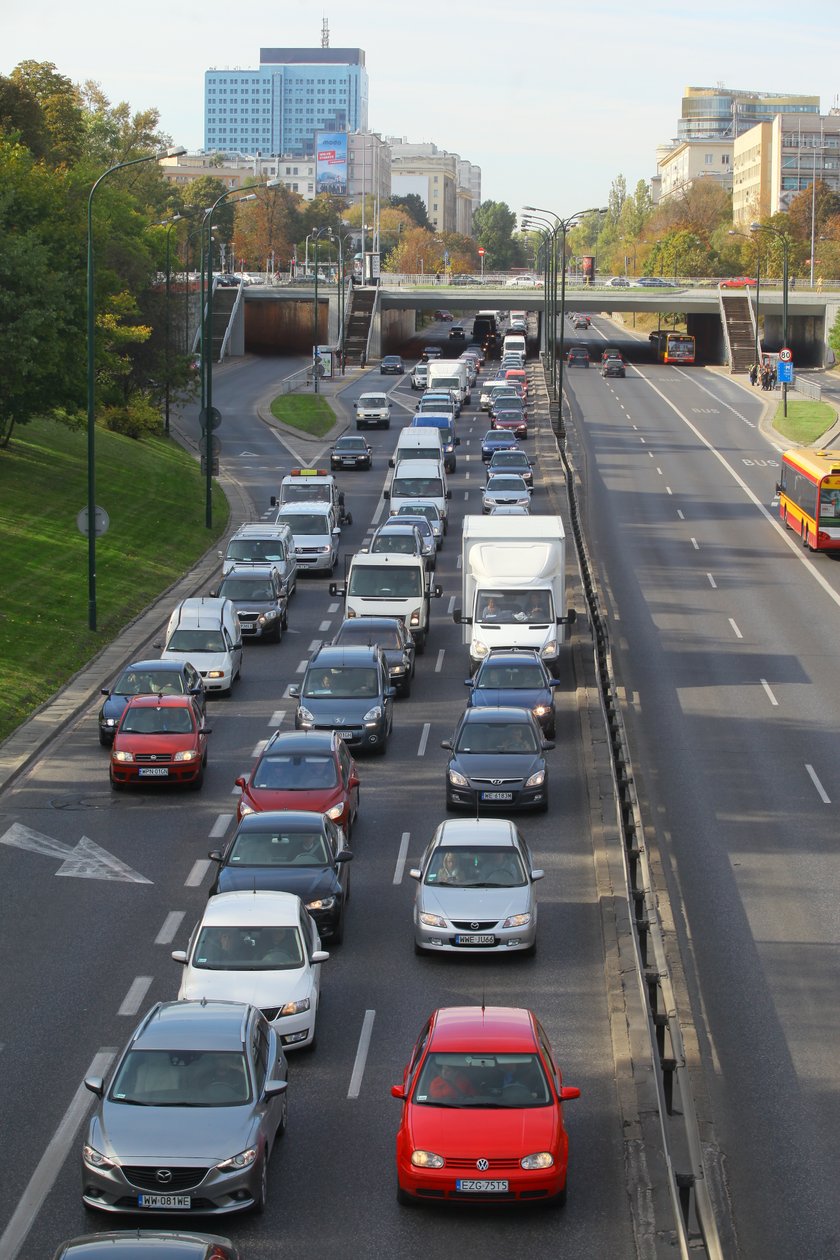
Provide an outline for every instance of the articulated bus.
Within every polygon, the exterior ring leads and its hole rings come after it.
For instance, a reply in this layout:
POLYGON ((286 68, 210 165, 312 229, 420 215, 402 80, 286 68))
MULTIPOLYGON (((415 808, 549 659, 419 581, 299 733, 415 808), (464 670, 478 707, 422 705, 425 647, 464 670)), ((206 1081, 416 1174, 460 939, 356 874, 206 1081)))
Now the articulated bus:
POLYGON ((661 330, 658 337, 657 354, 660 361, 665 363, 686 364, 694 364, 695 360, 696 346, 694 336, 661 330))
POLYGON ((787 527, 798 533, 804 546, 816 551, 840 551, 840 450, 819 450, 793 449, 782 454, 782 478, 777 484, 780 518, 787 527))

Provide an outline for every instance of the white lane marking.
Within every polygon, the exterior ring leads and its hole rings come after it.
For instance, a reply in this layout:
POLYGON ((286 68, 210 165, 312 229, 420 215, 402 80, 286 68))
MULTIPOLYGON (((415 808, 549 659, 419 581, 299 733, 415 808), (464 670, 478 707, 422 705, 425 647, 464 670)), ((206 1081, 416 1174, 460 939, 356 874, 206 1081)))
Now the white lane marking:
POLYGON ((365 1014, 347 1096, 349 1098, 358 1098, 360 1091, 363 1077, 372 1034, 372 1030, 375 1017, 375 1010, 367 1009, 365 1014))
POLYGON ((707 573, 707 577, 712 588, 713 589, 717 589, 717 585, 715 579, 711 573, 707 573))
MULTIPOLYGON (((302 660, 298 665, 295 672, 298 674, 301 674, 305 672, 308 662, 307 660, 302 660)), ((288 689, 284 695, 284 698, 288 698, 288 689)))
POLYGON ((311 654, 316 652, 320 648, 322 641, 319 639, 313 639, 310 644, 308 649, 311 654))
POLYGON ((699 545, 696 539, 693 536, 690 541, 694 549, 699 551, 699 545))
POLYGON ((778 701, 775 697, 768 683, 765 679, 760 679, 761 684, 765 691, 772 705, 778 707, 778 701))
POLYGON ((440 673, 442 670, 445 654, 445 650, 441 649, 438 653, 435 668, 435 672, 440 673))
POLYGON ((393 880, 394 885, 400 884, 403 876, 410 838, 410 832, 407 831, 402 833, 400 845, 393 880))
POLYGON ((154 942, 157 945, 168 945, 173 941, 185 917, 185 911, 172 911, 167 913, 164 921, 154 942))
POLYGON ((211 865, 210 859, 197 859, 185 881, 185 887, 199 887, 203 881, 211 865))
POLYGON ((424 756, 430 731, 430 723, 424 723, 418 747, 417 757, 424 756))
POLYGON ((460 570, 462 566, 462 557, 459 555, 456 560, 456 570, 460 570))
POLYGON ((654 458, 655 457, 653 452, 651 451, 649 451, 649 456, 650 458, 654 458))
POLYGON ((465 480, 469 480, 471 475, 469 471, 468 470, 465 474, 465 480))
POLYGON ((324 620, 319 625, 319 632, 326 632, 330 630, 331 626, 331 620, 324 620))
POLYGON ((333 614, 338 611, 339 605, 337 602, 335 602, 328 605, 328 610, 327 608, 328 613, 333 614))
POLYGON ((386 507, 386 502, 384 499, 380 499, 372 518, 372 525, 378 525, 379 522, 386 507))
MULTIPOLYGON (((823 803, 827 804, 831 803, 830 798, 821 783, 812 765, 806 763, 805 768, 815 787, 823 803)), ((2 1249, 0 1249, 1 1254, 2 1249)))
POLYGON ((683 513, 681 509, 677 509, 677 514, 679 519, 684 520, 685 518, 683 513))
POLYGON ((275 710, 272 714, 269 719, 268 725, 273 728, 276 728, 283 724, 286 714, 286 710, 275 710))
POLYGON ((656 470, 658 475, 662 476, 663 474, 663 470, 659 467, 658 466, 656 470))
POLYGON ((132 982, 126 995, 117 1012, 119 1016, 132 1016, 137 1013, 151 985, 153 977, 149 976, 137 976, 132 982))
POLYGON ((733 618, 729 618, 729 623, 733 631, 738 639, 742 639, 743 636, 739 628, 733 618))
POLYGON ((251 754, 252 758, 256 758, 260 756, 268 742, 267 738, 257 742, 251 754))
POLYGON ((218 839, 224 836, 234 816, 232 813, 223 813, 218 815, 209 833, 209 839, 218 839))
MULTIPOLYGON (((76 1140, 77 1131, 94 1101, 94 1097, 81 1082, 26 1187, 0 1239, 0 1255, 5 1260, 15 1260, 19 1253, 46 1198, 50 1192, 76 1140)), ((103 1047, 93 1058, 85 1075, 105 1077, 118 1051, 103 1047)))
POLYGON ((463 496, 465 501, 469 499, 469 491, 465 491, 463 496))
POLYGON ((644 437, 640 436, 639 439, 640 443, 642 444, 646 444, 645 441, 644 437))
POLYGON ((457 596, 454 595, 449 598, 447 613, 450 615, 452 614, 454 609, 457 596))
POLYGON ((723 399, 701 384, 694 373, 689 374, 684 370, 676 368, 677 373, 689 380, 715 401, 720 403, 748 426, 755 429, 756 424, 723 399))
POLYGON ((672 495, 672 489, 668 486, 666 486, 666 492, 668 495, 672 495))

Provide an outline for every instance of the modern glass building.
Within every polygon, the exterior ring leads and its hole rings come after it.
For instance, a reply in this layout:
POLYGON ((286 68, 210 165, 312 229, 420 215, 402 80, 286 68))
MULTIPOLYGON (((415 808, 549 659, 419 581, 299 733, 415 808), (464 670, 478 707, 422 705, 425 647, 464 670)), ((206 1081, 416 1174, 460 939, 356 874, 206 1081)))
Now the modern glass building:
POLYGON ((793 116, 792 121, 803 115, 820 115, 820 96, 757 92, 718 87, 686 87, 682 102, 682 115, 678 122, 678 140, 734 139, 758 123, 772 120, 776 115, 793 116))
POLYGON ((314 154, 316 131, 368 131, 368 80, 363 49, 320 48, 261 48, 259 69, 212 69, 205 71, 205 151, 230 150, 252 153, 309 156, 314 154))

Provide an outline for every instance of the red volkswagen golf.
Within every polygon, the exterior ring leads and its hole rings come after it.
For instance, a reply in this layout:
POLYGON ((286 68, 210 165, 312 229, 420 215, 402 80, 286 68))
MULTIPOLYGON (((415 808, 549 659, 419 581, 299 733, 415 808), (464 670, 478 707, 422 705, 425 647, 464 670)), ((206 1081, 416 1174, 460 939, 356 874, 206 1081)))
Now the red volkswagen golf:
POLYGON ((563 1120, 563 1102, 581 1096, 578 1087, 565 1087, 545 1032, 533 1012, 520 1008, 488 1007, 455 1007, 438 1009, 422 1029, 400 1086, 392 1086, 392 1095, 404 1101, 402 1120, 397 1137, 397 1198, 403 1205, 420 1201, 490 1203, 549 1201, 560 1207, 565 1201, 569 1142, 563 1120))

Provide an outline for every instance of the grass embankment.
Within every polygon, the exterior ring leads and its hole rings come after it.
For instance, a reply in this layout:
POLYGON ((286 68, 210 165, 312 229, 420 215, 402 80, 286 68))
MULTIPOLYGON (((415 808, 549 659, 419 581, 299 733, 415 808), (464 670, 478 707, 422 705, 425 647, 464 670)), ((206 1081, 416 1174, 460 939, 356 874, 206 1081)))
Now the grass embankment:
POLYGON ((326 400, 320 395, 285 394, 277 397, 271 403, 271 412, 275 419, 289 426, 316 437, 325 436, 336 422, 336 415, 326 400))
POLYGON ((87 503, 87 436, 43 420, 15 429, 9 448, 0 452, 0 527, 4 546, 2 598, 0 602, 0 659, 3 668, 0 695, 0 739, 4 738, 164 590, 182 575, 225 530, 229 513, 223 491, 213 483, 213 531, 205 528, 205 483, 197 463, 176 443, 159 438, 139 442, 98 429, 96 436, 96 500, 110 517, 110 528, 96 543, 97 633, 88 630, 88 539, 77 530, 76 516, 87 503))
POLYGON ((788 417, 783 416, 783 404, 779 403, 773 423, 778 432, 795 444, 808 445, 814 442, 824 433, 832 427, 836 419, 836 413, 833 407, 826 403, 813 401, 788 401, 788 417))

